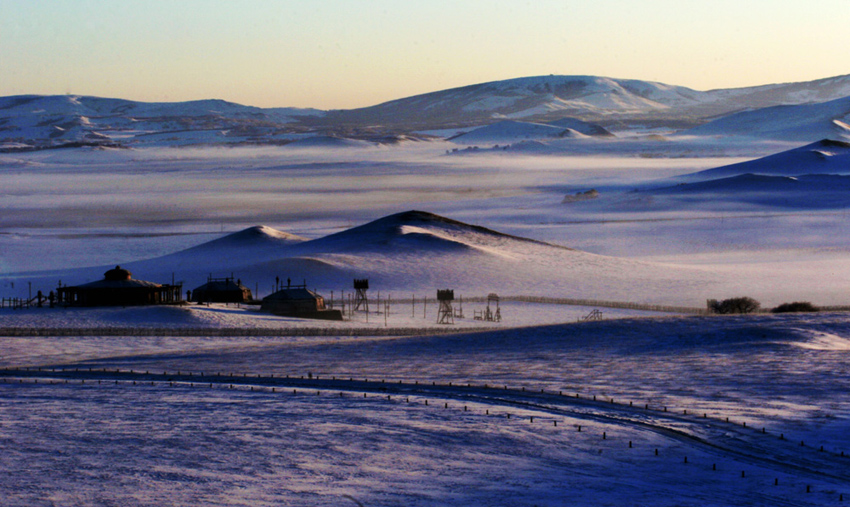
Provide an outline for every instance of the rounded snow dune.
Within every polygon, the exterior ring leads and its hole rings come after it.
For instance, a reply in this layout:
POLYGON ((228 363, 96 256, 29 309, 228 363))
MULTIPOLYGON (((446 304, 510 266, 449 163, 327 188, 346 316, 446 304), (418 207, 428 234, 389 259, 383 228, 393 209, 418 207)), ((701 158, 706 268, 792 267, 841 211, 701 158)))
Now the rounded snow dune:
POLYGON ((545 124, 515 121, 502 121, 494 124, 478 128, 466 133, 450 138, 452 142, 460 144, 484 144, 496 142, 517 142, 523 140, 553 138, 562 137, 567 131, 582 136, 572 129, 545 124))
POLYGON ((243 230, 189 249, 185 252, 201 252, 205 250, 214 250, 218 248, 238 247, 243 248, 248 247, 272 245, 280 246, 299 243, 307 240, 305 238, 269 227, 262 225, 258 225, 243 230))
MULTIPOLYGON (((186 289, 201 285, 211 275, 231 274, 251 288, 261 287, 264 294, 276 279, 291 279, 322 291, 350 289, 353 278, 369 278, 376 289, 397 294, 432 294, 437 288, 452 288, 468 296, 482 296, 495 291, 502 295, 585 299, 704 308, 706 299, 748 295, 772 306, 790 298, 830 302, 841 297, 841 280, 808 268, 777 273, 752 267, 744 271, 724 266, 685 266, 598 255, 506 234, 421 211, 410 211, 391 215, 345 231, 314 240, 295 242, 254 232, 166 256, 143 261, 120 263, 144 279, 162 283, 171 280, 182 280, 186 289)), ((21 274, 6 277, 19 283, 47 284, 45 294, 58 278, 70 286, 100 279, 104 267, 21 274)))
POLYGON ((807 174, 850 174, 850 143, 828 139, 823 139, 814 143, 753 160, 706 170, 680 177, 682 179, 712 179, 747 174, 755 174, 777 176, 797 176, 807 174))
POLYGON ((720 202, 724 200, 757 204, 776 208, 817 210, 822 209, 844 209, 850 205, 850 176, 830 174, 805 174, 797 177, 746 174, 702 182, 682 184, 653 191, 653 195, 685 198, 695 201, 702 200, 706 202, 713 201, 720 202))

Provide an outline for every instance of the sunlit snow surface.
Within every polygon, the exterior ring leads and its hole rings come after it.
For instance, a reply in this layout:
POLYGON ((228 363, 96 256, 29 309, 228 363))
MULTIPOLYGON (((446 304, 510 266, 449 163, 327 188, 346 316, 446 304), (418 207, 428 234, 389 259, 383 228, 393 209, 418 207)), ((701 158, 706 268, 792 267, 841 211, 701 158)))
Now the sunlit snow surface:
POLYGON ((43 368, 72 363, 70 384, 46 371, 25 377, 6 374, 10 383, 0 384, 3 455, 0 483, 7 505, 200 504, 221 505, 458 505, 777 505, 833 505, 848 486, 848 426, 850 375, 847 365, 849 323, 843 315, 790 317, 692 318, 626 320, 517 329, 456 336, 396 338, 230 338, 76 337, 4 339, 7 353, 28 356, 29 364, 43 350, 43 368), (154 383, 104 380, 88 370, 171 372, 154 383), (309 376, 318 382, 309 387, 286 384, 309 376), (170 384, 177 372, 194 372, 193 378, 170 384), (275 393, 258 381, 279 378, 275 393))
POLYGON ((249 287, 267 295, 274 277, 296 268, 324 269, 324 278, 292 273, 295 280, 309 277, 326 297, 348 287, 353 274, 367 273, 385 298, 419 298, 417 304, 396 302, 389 317, 357 315, 353 321, 321 324, 335 330, 328 336, 301 336, 320 324, 233 307, 0 310, 0 327, 67 328, 281 329, 280 336, 98 336, 2 337, 0 366, 30 371, 4 371, 0 385, 0 505, 835 505, 850 493, 849 318, 839 312, 796 316, 678 317, 603 308, 604 322, 575 323, 594 308, 503 302, 503 323, 484 323, 469 318, 486 303, 467 301, 451 335, 425 336, 437 326, 433 300, 426 314, 420 299, 445 286, 469 297, 488 294, 598 298, 704 306, 704 299, 750 295, 769 305, 806 298, 818 304, 846 304, 850 283, 846 210, 779 195, 773 202, 740 198, 747 188, 698 200, 653 191, 677 183, 669 178, 790 148, 658 141, 636 141, 627 148, 647 156, 622 158, 622 145, 606 157, 518 156, 493 152, 446 156, 447 143, 391 149, 289 150, 284 149, 75 151, 0 156, 0 290, 4 297, 26 295, 29 280, 48 290, 76 275, 84 282, 102 276, 104 266, 132 265, 140 279, 159 262, 156 281, 167 281, 175 265, 196 277, 229 275, 233 266, 249 287), (354 227, 415 208, 538 242, 529 242, 418 221, 350 233, 354 227), (393 327, 421 330, 422 336, 352 337, 349 329, 393 327), (599 199, 564 203, 564 196, 597 188, 599 199), (148 261, 248 229, 241 235, 156 261, 148 261), (298 263, 280 261, 279 252, 298 252, 298 263), (672 158, 647 158, 665 150, 672 158))

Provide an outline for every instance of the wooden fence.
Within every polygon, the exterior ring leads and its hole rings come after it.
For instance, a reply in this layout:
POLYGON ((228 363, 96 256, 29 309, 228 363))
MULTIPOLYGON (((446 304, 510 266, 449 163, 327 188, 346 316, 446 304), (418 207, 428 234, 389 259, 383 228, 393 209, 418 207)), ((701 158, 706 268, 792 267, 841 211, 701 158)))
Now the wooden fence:
POLYGON ((52 337, 73 336, 141 336, 208 337, 259 337, 300 336, 349 336, 353 337, 384 336, 413 336, 494 330, 494 328, 474 327, 467 328, 449 327, 430 327, 410 328, 362 327, 353 328, 335 327, 300 328, 296 327, 276 328, 192 328, 170 327, 159 328, 155 327, 91 327, 87 328, 59 327, 52 328, 38 327, 0 327, 0 336, 9 337, 25 337, 48 336, 52 337))
POLYGON ((501 301, 511 301, 544 304, 553 304, 577 306, 600 307, 669 313, 700 314, 708 314, 707 308, 674 306, 612 301, 585 299, 563 298, 557 298, 534 296, 507 296, 501 298, 501 301))

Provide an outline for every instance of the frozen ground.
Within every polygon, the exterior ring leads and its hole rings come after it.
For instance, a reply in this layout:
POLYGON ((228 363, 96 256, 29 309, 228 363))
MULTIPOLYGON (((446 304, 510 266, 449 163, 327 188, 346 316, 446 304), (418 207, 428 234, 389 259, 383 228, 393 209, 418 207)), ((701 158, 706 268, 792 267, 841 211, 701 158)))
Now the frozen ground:
POLYGON ((4 339, 6 353, 32 366, 29 371, 5 372, 0 389, 2 439, 5 450, 0 483, 7 505, 142 505, 200 503, 210 505, 460 505, 835 505, 850 487, 847 381, 848 319, 842 315, 618 320, 451 336, 396 338, 212 338, 76 337, 4 339))
MULTIPOLYGON (((476 333, 426 336, 436 317, 432 305, 424 316, 420 304, 395 303, 386 325, 379 314, 342 323, 318 323, 264 315, 238 307, 0 310, 0 328, 282 328, 280 336, 72 336, 0 338, 0 443, 0 493, 5 505, 700 505, 833 505, 850 493, 850 410, 847 362, 850 332, 846 315, 835 313, 788 316, 635 318, 648 314, 602 308, 607 321, 575 324, 593 308, 503 302, 503 322, 476 333), (422 336, 351 337, 351 327, 423 329, 422 336), (296 336, 318 325, 339 329, 339 336, 296 336)), ((266 295, 273 276, 313 266, 323 295, 345 288, 354 274, 374 275, 395 298, 433 296, 434 289, 448 287, 469 296, 499 294, 574 297, 702 306, 706 298, 751 295, 768 305, 806 298, 818 304, 846 304, 850 281, 846 211, 784 201, 756 204, 733 193, 691 201, 647 193, 668 178, 762 156, 773 145, 710 145, 714 158, 691 158, 673 142, 666 158, 607 156, 577 157, 482 153, 447 157, 445 142, 376 149, 162 149, 46 152, 0 156, 0 295, 27 296, 29 280, 45 291, 79 276, 86 282, 117 263, 147 268, 163 261, 150 261, 261 223, 312 241, 286 246, 280 257, 245 264, 262 250, 247 246, 166 257, 200 277, 220 258, 223 276, 242 265, 246 284, 266 295), (577 252, 419 221, 324 238, 382 217, 411 209, 420 209, 506 233, 585 251, 577 252), (564 204, 564 196, 599 189, 599 199, 564 204)), ((483 325, 469 317, 485 304, 468 302, 456 331, 483 325)), ((154 274, 170 278, 171 264, 154 274)))
MULTIPOLYGON (((489 322, 474 319, 475 312, 483 312, 488 304, 484 301, 454 302, 455 312, 464 316, 454 318, 454 326, 437 325, 438 304, 432 297, 425 304, 421 297, 412 302, 410 296, 404 301, 390 300, 389 313, 385 316, 383 310, 386 299, 385 295, 380 304, 372 298, 370 313, 359 311, 350 314, 346 309, 346 320, 340 322, 316 320, 272 315, 260 311, 259 306, 230 304, 190 305, 179 307, 116 308, 33 308, 0 310, 0 328, 24 327, 40 329, 87 328, 161 328, 210 329, 230 328, 265 329, 279 329, 328 327, 341 330, 367 328, 434 329, 457 328, 505 328, 579 321, 595 310, 601 311, 601 319, 660 316, 665 314, 657 312, 600 307, 503 301, 499 304, 502 322, 489 322)), ((495 312, 497 306, 491 303, 491 311, 495 312)))

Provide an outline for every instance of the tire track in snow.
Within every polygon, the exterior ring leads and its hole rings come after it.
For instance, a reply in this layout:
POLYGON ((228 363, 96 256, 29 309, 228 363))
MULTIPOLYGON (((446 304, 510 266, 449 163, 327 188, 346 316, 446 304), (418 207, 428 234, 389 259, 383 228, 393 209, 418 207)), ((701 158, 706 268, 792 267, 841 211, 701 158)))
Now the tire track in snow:
POLYGON ((738 423, 669 412, 660 407, 634 406, 616 403, 610 398, 603 400, 559 393, 483 385, 424 382, 391 382, 356 378, 282 377, 242 374, 167 372, 159 373, 86 368, 60 369, 0 369, 0 377, 6 382, 10 379, 139 382, 173 383, 179 385, 202 384, 232 386, 239 388, 286 388, 406 396, 430 399, 463 401, 496 407, 506 407, 624 427, 628 429, 642 429, 699 448, 707 453, 778 471, 846 485, 850 480, 850 457, 841 458, 830 453, 818 453, 816 460, 798 453, 794 454, 776 445, 757 445, 752 437, 761 436, 779 438, 772 434, 763 434, 752 428, 752 435, 744 434, 738 423), (719 442, 720 438, 728 438, 728 443, 719 442))

